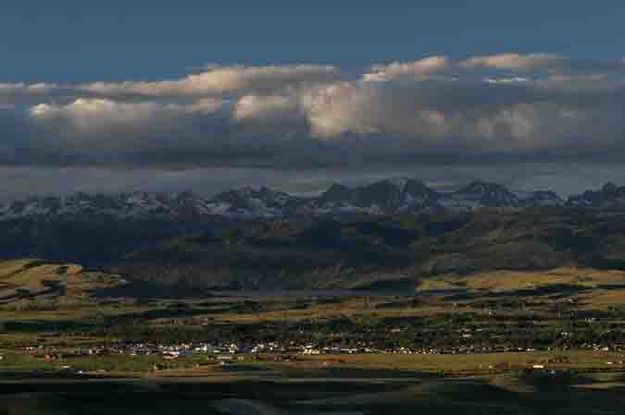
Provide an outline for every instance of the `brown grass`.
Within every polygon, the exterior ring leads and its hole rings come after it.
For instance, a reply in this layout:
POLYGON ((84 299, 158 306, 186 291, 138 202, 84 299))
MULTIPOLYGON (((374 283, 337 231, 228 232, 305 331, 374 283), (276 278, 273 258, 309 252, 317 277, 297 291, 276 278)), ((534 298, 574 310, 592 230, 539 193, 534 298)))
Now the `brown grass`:
POLYGON ((417 289, 420 292, 424 292, 436 290, 463 289, 474 291, 505 292, 530 289, 538 289, 554 285, 576 285, 581 287, 596 288, 607 285, 621 285, 625 289, 625 272, 612 270, 599 270, 583 268, 560 268, 541 272, 508 271, 506 270, 468 275, 443 275, 423 280, 417 289))
POLYGON ((26 297, 30 300, 42 297, 51 298, 61 297, 59 292, 64 291, 63 297, 70 299, 86 298, 92 290, 118 284, 120 280, 117 276, 100 273, 86 272, 81 265, 66 263, 47 263, 43 261, 34 259, 21 259, 17 260, 0 261, 0 299, 4 298, 4 303, 19 302, 21 298, 26 297), (64 286, 64 290, 52 289, 53 285, 64 286))
POLYGON ((334 356, 324 355, 315 355, 298 357, 299 361, 291 363, 297 366, 327 366, 324 361, 334 365, 340 357, 341 366, 365 369, 392 369, 410 371, 457 373, 488 373, 492 372, 528 369, 535 365, 543 365, 547 369, 574 369, 579 370, 618 369, 625 370, 625 365, 618 363, 625 361, 625 354, 618 352, 609 352, 589 350, 578 350, 574 351, 546 351, 503 353, 469 354, 453 355, 414 355, 392 354, 359 354, 334 356), (552 363, 555 357, 565 356, 565 363, 552 363), (613 362, 615 365, 608 365, 607 362, 613 362))

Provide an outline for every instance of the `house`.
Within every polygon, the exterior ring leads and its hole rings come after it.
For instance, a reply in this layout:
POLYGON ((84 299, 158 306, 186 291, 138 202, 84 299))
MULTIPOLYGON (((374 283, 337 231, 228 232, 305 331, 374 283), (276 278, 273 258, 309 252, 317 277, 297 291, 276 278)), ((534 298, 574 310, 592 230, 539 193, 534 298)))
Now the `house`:
POLYGON ((180 355, 180 352, 176 351, 164 351, 162 354, 164 359, 169 360, 177 359, 180 355))

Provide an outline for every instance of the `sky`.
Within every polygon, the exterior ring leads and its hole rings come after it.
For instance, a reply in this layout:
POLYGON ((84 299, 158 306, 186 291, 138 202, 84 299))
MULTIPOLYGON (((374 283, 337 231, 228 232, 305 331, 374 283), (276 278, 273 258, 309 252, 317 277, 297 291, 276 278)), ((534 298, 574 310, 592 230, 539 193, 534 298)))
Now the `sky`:
POLYGON ((332 181, 362 182, 389 175, 407 175, 443 186, 460 184, 474 178, 501 181, 520 189, 530 186, 549 187, 566 194, 609 180, 621 180, 625 165, 625 5, 620 1, 496 1, 490 0, 356 1, 158 1, 108 2, 6 0, 0 20, 0 200, 35 193, 101 192, 190 189, 208 193, 239 185, 268 185, 296 192, 318 191, 332 181))

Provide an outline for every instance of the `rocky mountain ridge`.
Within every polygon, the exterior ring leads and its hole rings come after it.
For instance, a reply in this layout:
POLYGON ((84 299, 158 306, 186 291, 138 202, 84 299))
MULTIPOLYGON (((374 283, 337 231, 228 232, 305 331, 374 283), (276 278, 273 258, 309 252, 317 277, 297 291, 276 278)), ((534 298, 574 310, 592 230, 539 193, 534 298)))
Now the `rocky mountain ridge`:
POLYGON ((133 220, 140 219, 166 219, 207 217, 249 219, 335 216, 349 214, 371 214, 408 213, 448 210, 470 211, 482 208, 504 208, 513 209, 537 207, 604 208, 616 208, 625 207, 625 188, 609 183, 597 190, 591 190, 563 199, 556 192, 540 190, 522 196, 499 184, 489 182, 475 181, 455 191, 442 192, 431 188, 422 182, 411 179, 389 179, 354 188, 335 183, 317 197, 302 197, 264 187, 257 188, 245 187, 226 191, 209 198, 190 192, 167 194, 140 192, 115 194, 111 195, 78 193, 65 196, 33 196, 23 200, 0 205, 0 221, 32 218, 41 219, 84 219, 98 217, 133 220))

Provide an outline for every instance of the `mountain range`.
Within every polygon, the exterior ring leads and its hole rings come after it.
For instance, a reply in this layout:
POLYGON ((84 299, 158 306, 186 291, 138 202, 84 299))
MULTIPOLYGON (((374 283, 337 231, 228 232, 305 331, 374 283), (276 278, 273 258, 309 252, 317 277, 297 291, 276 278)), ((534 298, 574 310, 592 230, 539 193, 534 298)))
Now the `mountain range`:
POLYGON ((542 190, 520 195, 499 184, 489 182, 475 181, 455 191, 442 192, 429 187, 422 182, 411 179, 389 179, 357 187, 335 184, 316 197, 303 197, 263 187, 257 188, 245 187, 226 191, 211 197, 206 197, 190 192, 168 194, 139 192, 115 194, 91 194, 79 193, 63 196, 32 196, 26 199, 0 205, 0 221, 19 219, 88 219, 94 217, 120 219, 187 219, 202 218, 267 219, 309 217, 332 217, 337 215, 406 213, 448 211, 470 211, 482 208, 504 208, 513 209, 539 207, 604 208, 625 207, 625 188, 609 183, 597 190, 590 190, 563 199, 555 192, 542 190))

